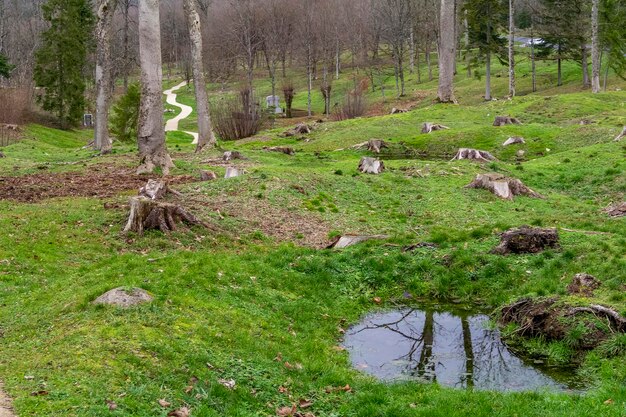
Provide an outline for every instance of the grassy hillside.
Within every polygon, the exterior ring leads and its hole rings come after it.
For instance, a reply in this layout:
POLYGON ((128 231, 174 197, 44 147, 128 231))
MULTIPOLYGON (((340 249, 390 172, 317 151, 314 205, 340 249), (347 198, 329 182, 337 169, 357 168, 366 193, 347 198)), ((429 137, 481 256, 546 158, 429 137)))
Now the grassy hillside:
MULTIPOLYGON (((22 142, 3 149, 0 169, 0 376, 20 416, 165 416, 170 410, 187 404, 194 416, 275 416, 276 409, 306 399, 314 404, 306 410, 316 416, 623 416, 626 405, 626 348, 619 338, 612 342, 623 351, 608 359, 599 350, 580 357, 567 342, 534 341, 532 354, 553 366, 576 362, 589 390, 583 393, 501 393, 450 389, 415 383, 383 384, 351 368, 347 353, 338 348, 344 330, 367 312, 406 303, 405 292, 415 299, 444 300, 490 310, 523 296, 561 295, 573 303, 601 302, 626 315, 626 220, 609 218, 603 210, 612 203, 624 201, 626 190, 626 144, 611 141, 626 122, 626 92, 613 91, 594 96, 587 91, 577 91, 574 67, 567 67, 569 84, 561 90, 486 103, 476 98, 483 85, 479 80, 459 80, 460 105, 434 105, 434 83, 411 86, 413 99, 422 90, 425 94, 410 113, 322 124, 304 141, 282 137, 283 128, 263 131, 257 137, 234 143, 221 143, 222 149, 239 149, 249 159, 233 162, 247 171, 241 178, 192 183, 185 177, 210 168, 222 176, 226 166, 217 150, 194 156, 188 136, 170 132, 168 143, 177 167, 172 174, 182 182, 172 187, 184 194, 183 204, 211 225, 211 229, 183 229, 168 236, 153 231, 142 237, 120 233, 129 209, 125 204, 143 178, 133 178, 136 156, 132 145, 116 145, 114 154, 99 158, 84 147, 92 132, 63 132, 30 125, 22 142), (562 248, 535 255, 503 256, 489 254, 502 230, 525 224, 558 227, 562 248), (495 171, 516 177, 547 198, 501 201, 486 191, 464 188, 478 172, 495 171), (121 286, 146 288, 156 301, 126 310, 93 306, 90 302, 107 290, 121 286), (383 157, 388 170, 379 176, 358 174, 356 167, 364 153, 350 148, 372 137, 390 142, 391 148, 383 157), (595 275, 603 284, 590 301, 566 295, 565 288, 573 275, 582 271, 595 275), (339 251, 322 249, 332 236, 350 233, 388 234, 390 240, 370 242, 339 251), (486 165, 448 161, 461 145, 491 151, 499 160, 486 165), (501 128, 491 126, 495 115, 514 115, 524 124, 501 128), (443 123, 451 129, 427 135, 420 134, 421 122, 443 123), (266 152, 261 148, 272 145, 294 146, 297 156, 266 152), (513 134, 525 137, 527 144, 504 149, 501 143, 513 134), (404 253, 403 245, 430 241, 438 246, 404 253), (17 199, 9 184, 19 178, 26 195, 17 199), (219 382, 234 379, 234 390, 219 382), (163 409, 158 401, 165 398, 172 406, 163 409), (104 188, 116 186, 121 191, 102 193, 104 188), (117 410, 109 410, 106 400, 116 402, 117 410), (582 118, 596 123, 580 126, 582 118)), ((503 94, 504 84, 496 83, 497 96, 503 94)), ((181 100, 192 105, 191 92, 181 100)))

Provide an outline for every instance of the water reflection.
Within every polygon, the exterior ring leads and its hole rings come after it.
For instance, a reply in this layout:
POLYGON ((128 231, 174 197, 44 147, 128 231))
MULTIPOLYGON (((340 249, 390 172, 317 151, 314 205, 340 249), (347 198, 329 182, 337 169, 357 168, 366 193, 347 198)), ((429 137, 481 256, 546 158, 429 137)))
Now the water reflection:
POLYGON ((565 390, 578 387, 573 373, 549 372, 546 368, 542 370, 514 355, 501 340, 498 330, 489 328, 487 315, 469 315, 464 313, 430 310, 404 309, 370 315, 347 332, 344 344, 350 353, 352 362, 355 367, 386 381, 409 379, 438 383, 450 387, 505 391, 542 390, 565 390))

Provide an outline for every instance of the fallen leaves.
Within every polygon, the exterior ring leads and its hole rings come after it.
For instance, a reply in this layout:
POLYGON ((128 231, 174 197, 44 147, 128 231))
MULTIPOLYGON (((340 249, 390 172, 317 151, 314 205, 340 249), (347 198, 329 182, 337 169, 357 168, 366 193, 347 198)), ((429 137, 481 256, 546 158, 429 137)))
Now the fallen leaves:
POLYGON ((157 401, 160 406, 164 408, 167 408, 171 406, 171 403, 164 399, 160 399, 157 401))
POLYGON ((326 393, 329 394, 333 392, 352 392, 352 388, 347 383, 347 385, 339 387, 327 387, 325 390, 326 393))

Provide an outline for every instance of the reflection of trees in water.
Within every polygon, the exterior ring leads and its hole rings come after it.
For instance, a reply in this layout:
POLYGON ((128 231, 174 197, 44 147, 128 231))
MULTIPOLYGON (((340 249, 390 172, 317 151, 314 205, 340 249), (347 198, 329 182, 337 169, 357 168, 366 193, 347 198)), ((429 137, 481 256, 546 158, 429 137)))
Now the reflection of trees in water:
POLYGON ((495 330, 483 329, 478 338, 478 342, 475 347, 475 355, 478 359, 478 368, 475 372, 479 375, 481 380, 486 381, 491 381, 495 384, 501 383, 504 375, 511 374, 512 369, 508 362, 512 359, 507 347, 501 342, 499 332, 495 330))
POLYGON ((424 346, 421 352, 418 364, 413 374, 424 380, 435 382, 436 380, 435 367, 435 363, 433 359, 434 329, 434 315, 433 311, 427 311, 425 316, 424 329, 423 327, 422 337, 424 342, 424 346))
POLYGON ((465 374, 462 379, 463 379, 467 388, 472 388, 474 385, 474 370, 475 356, 474 356, 471 332, 468 319, 467 317, 462 317, 461 320, 462 327, 463 345, 466 360, 465 361, 465 374))

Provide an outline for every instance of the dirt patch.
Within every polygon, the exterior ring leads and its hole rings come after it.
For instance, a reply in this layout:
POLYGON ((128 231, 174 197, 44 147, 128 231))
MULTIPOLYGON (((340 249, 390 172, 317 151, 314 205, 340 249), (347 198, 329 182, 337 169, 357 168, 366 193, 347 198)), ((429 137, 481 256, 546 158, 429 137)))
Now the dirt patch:
POLYGON ((3 391, 3 385, 0 381, 0 417, 16 417, 12 410, 11 401, 10 397, 3 391))
POLYGON ((219 220, 211 224, 219 227, 226 233, 235 233, 239 235, 249 234, 259 231, 277 241, 282 242, 287 241, 303 246, 319 248, 327 247, 329 240, 328 235, 332 229, 330 225, 314 213, 300 213, 281 206, 272 205, 268 201, 261 199, 250 201, 246 201, 234 196, 221 196, 217 198, 209 198, 200 195, 184 200, 186 205, 196 213, 209 210, 218 214, 219 218, 223 220, 233 219, 237 222, 235 227, 229 227, 219 220))
MULTIPOLYGON (((12 177, 0 177, 0 200, 10 200, 28 203, 38 202, 47 199, 59 197, 91 197, 104 198, 113 196, 126 191, 137 190, 146 183, 148 179, 158 177, 154 175, 138 175, 134 173, 134 169, 111 166, 95 166, 89 168, 89 172, 42 173, 12 177)), ((198 181, 193 176, 172 176, 168 178, 168 184, 177 184, 198 181)))

